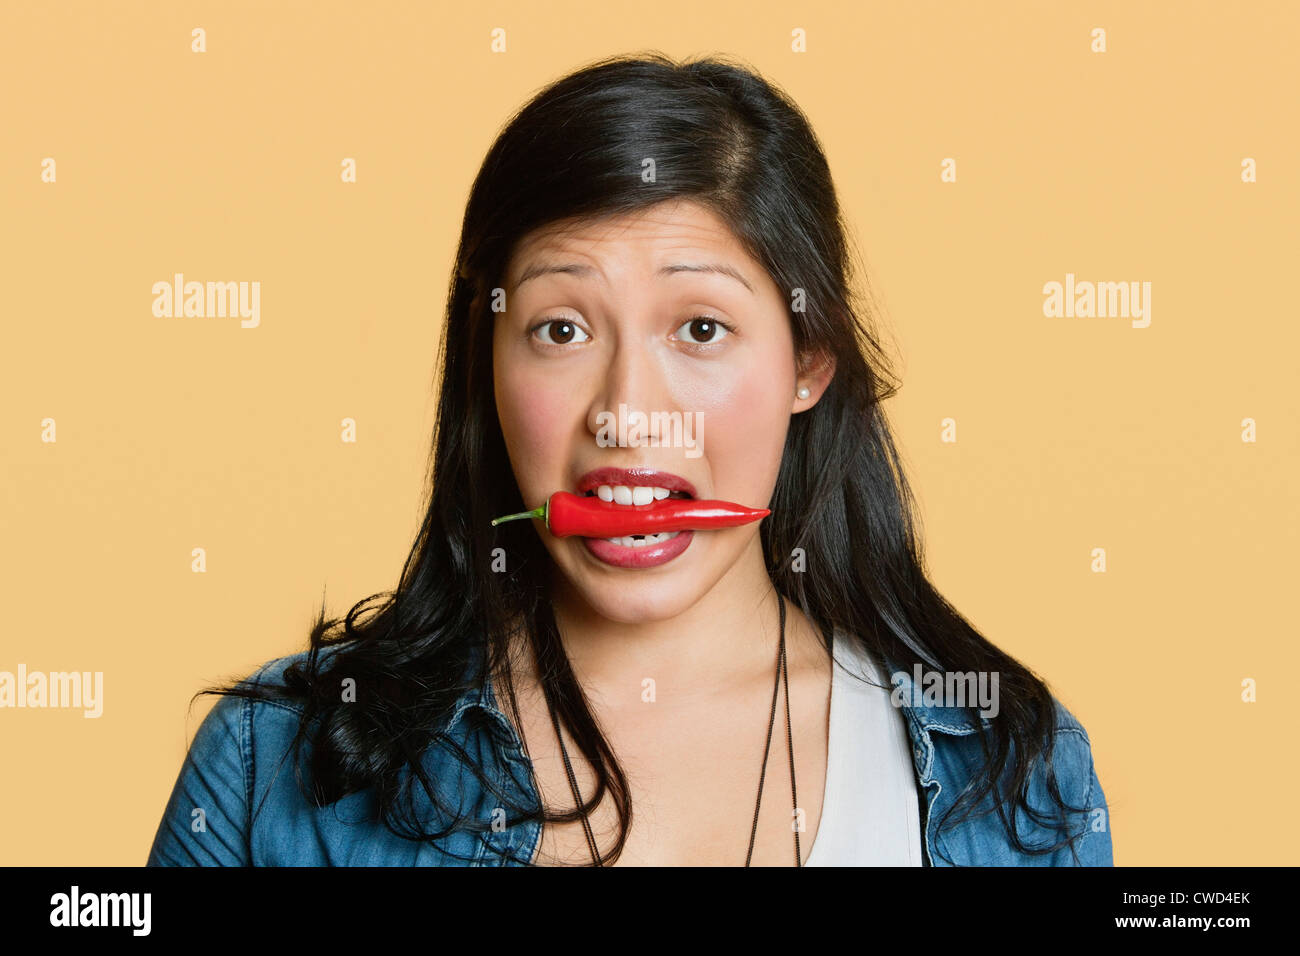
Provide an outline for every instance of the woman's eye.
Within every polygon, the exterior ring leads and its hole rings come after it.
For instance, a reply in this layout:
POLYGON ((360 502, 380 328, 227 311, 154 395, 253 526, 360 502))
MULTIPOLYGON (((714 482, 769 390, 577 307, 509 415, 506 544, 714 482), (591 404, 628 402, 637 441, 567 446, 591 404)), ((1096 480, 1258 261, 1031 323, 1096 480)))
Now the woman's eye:
POLYGON ((731 327, 717 320, 706 316, 697 316, 683 324, 678 331, 687 330, 690 343, 699 345, 716 343, 731 333, 731 327))
POLYGON ((575 323, 561 319, 545 320, 531 330, 535 333, 541 330, 553 329, 555 331, 542 335, 543 344, 565 345, 588 340, 586 333, 575 323))

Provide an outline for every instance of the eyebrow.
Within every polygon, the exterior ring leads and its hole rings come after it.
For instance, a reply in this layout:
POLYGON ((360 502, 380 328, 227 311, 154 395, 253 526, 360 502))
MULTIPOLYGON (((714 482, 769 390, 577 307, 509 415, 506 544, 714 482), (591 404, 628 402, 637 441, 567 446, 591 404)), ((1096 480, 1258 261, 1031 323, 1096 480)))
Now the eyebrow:
MULTIPOLYGON (((718 274, 732 278, 744 285, 753 294, 754 288, 736 268, 723 263, 674 263, 662 267, 656 272, 657 276, 664 277, 683 272, 694 272, 718 274)), ((574 275, 584 279, 595 275, 596 271, 592 266, 576 263, 566 264, 535 264, 526 268, 514 288, 517 289, 529 280, 543 275, 557 273, 574 275)))

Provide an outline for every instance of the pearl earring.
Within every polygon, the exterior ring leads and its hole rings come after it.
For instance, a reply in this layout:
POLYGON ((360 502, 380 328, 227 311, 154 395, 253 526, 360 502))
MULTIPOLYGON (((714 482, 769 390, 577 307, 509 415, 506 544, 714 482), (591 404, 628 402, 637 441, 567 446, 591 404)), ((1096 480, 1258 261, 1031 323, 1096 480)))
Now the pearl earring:
POLYGON ((805 387, 800 387, 797 391, 798 398, 802 399, 806 399, 810 397, 810 392, 809 388, 805 387))

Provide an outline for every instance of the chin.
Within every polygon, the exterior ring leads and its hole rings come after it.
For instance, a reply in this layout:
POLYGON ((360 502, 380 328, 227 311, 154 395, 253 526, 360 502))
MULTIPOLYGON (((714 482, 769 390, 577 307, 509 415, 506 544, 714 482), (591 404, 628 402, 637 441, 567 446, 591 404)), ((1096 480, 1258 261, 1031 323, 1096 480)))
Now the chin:
POLYGON ((578 583, 578 589, 594 612, 608 620, 629 625, 670 619, 682 613, 694 604, 703 594, 697 592, 698 580, 685 587, 679 582, 667 580, 651 585, 636 585, 604 584, 587 579, 578 583))
POLYGON ((714 582, 711 577, 690 566, 656 569, 632 570, 607 567, 580 556, 577 565, 561 565, 572 589, 595 613, 610 621, 631 624, 668 620, 688 610, 705 595, 714 582))
POLYGON ((726 568, 713 568, 710 561, 701 561, 706 556, 702 534, 677 560, 656 568, 633 570, 606 565, 591 556, 579 541, 575 546, 585 550, 574 554, 551 552, 573 592, 581 598, 594 613, 609 621, 630 625, 671 619, 685 612, 701 600, 725 573, 726 568))

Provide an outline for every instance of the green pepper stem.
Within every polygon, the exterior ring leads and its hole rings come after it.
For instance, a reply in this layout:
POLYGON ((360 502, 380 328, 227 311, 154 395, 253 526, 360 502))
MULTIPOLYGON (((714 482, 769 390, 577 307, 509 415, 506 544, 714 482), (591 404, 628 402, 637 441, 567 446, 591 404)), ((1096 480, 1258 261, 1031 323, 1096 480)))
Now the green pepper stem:
POLYGON ((492 520, 490 525, 495 526, 503 522, 524 518, 546 518, 546 506, 545 504, 533 510, 501 517, 492 520))

